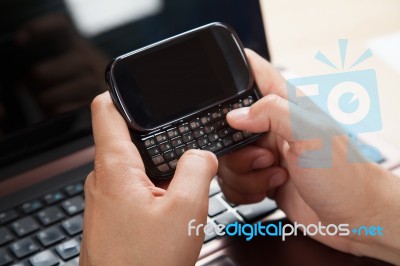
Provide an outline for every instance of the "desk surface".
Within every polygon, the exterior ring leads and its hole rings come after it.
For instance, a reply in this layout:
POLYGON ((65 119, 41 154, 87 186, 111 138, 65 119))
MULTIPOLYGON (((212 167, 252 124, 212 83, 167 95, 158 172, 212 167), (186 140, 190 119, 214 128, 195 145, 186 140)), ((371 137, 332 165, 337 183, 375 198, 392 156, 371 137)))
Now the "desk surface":
MULTIPOLYGON (((348 61, 353 61, 368 48, 368 43, 371 39, 392 33, 400 32, 400 0, 383 0, 379 1, 373 0, 304 0, 300 1, 288 0, 260 0, 262 7, 264 18, 272 59, 275 65, 284 66, 298 74, 306 76, 334 73, 331 69, 313 58, 319 50, 335 62, 340 62, 339 50, 337 43, 338 39, 348 39, 348 61)), ((379 133, 391 142, 400 147, 400 125, 399 121, 400 111, 400 73, 388 65, 379 56, 374 56, 354 69, 376 69, 383 125, 383 130, 379 133)))

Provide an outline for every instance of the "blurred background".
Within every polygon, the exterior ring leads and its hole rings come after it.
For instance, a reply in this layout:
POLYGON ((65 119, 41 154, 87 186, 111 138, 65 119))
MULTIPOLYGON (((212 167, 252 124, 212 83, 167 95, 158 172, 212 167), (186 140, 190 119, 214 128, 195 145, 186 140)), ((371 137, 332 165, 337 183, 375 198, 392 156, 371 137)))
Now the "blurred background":
POLYGON ((356 67, 352 70, 375 69, 377 76, 383 124, 383 128, 380 134, 393 143, 400 147, 400 125, 399 121, 400 109, 400 0, 383 0, 379 1, 373 0, 306 0, 299 1, 287 0, 261 0, 265 26, 272 60, 275 65, 287 68, 297 76, 308 76, 335 73, 335 70, 314 59, 317 51, 322 51, 335 65, 341 65, 338 44, 338 39, 348 39, 347 66, 354 62, 367 48, 371 48, 374 56, 356 67))

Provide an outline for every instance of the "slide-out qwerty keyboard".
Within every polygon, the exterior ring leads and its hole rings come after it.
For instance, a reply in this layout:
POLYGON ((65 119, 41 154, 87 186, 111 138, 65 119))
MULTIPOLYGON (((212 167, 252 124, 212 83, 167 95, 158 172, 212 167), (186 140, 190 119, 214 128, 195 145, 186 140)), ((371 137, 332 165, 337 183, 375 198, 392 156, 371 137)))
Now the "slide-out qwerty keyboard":
POLYGON ((141 155, 147 157, 152 169, 159 175, 164 175, 173 172, 176 167, 179 158, 186 150, 193 149, 199 149, 211 151, 217 154, 233 147, 252 138, 256 138, 257 135, 247 132, 235 130, 229 126, 226 120, 226 114, 231 110, 243 107, 251 106, 255 100, 255 95, 250 95, 222 105, 218 106, 199 114, 195 117, 179 123, 165 130, 141 138, 141 145, 148 153, 141 155))

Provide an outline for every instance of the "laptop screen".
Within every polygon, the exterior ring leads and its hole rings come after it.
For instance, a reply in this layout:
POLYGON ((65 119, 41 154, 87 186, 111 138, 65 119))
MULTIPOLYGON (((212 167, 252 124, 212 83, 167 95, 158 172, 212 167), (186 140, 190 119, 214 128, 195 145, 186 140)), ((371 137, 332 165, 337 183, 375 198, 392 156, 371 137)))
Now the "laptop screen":
POLYGON ((65 152, 91 145, 91 126, 89 105, 94 97, 107 89, 104 79, 104 71, 108 62, 114 57, 171 36, 208 23, 217 21, 229 24, 236 30, 245 47, 249 47, 269 59, 259 0, 134 0, 64 0, 3 0, 0 4, 0 53, 2 60, 0 70, 0 168, 9 167, 30 157, 38 155, 55 148, 65 147, 65 152))

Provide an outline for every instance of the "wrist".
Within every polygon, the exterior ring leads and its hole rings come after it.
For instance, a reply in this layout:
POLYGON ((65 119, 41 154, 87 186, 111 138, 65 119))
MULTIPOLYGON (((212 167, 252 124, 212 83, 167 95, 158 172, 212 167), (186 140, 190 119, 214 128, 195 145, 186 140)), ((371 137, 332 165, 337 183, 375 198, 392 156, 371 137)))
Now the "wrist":
POLYGON ((376 202, 365 207, 369 209, 363 220, 366 221, 362 225, 369 227, 373 226, 376 228, 368 235, 365 234, 366 230, 364 230, 363 234, 352 236, 352 253, 362 256, 366 256, 380 259, 397 265, 400 264, 400 227, 398 223, 398 216, 400 213, 400 202, 398 196, 400 193, 400 179, 389 172, 379 168, 379 173, 378 178, 374 178, 370 183, 373 189, 370 198, 376 202))

